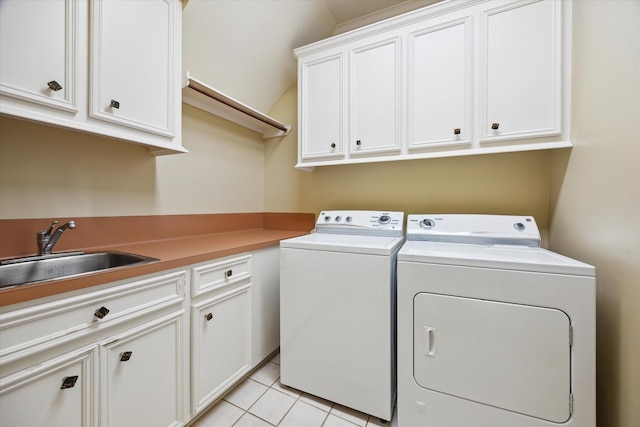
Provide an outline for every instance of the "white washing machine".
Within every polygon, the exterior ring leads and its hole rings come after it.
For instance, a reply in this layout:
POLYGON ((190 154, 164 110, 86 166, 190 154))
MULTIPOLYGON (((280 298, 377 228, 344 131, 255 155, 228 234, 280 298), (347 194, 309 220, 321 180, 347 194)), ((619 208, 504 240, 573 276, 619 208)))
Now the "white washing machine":
POLYGON ((550 426, 595 427, 595 268, 539 247, 540 236, 533 217, 481 215, 425 215, 408 215, 406 241, 398 256, 398 427, 537 427, 550 426))
POLYGON ((396 393, 395 333, 396 323, 396 256, 404 240, 404 214, 399 212, 348 211, 323 211, 318 217, 315 233, 281 241, 280 305, 281 325, 281 382, 286 385, 377 417, 384 420, 391 420, 396 393))

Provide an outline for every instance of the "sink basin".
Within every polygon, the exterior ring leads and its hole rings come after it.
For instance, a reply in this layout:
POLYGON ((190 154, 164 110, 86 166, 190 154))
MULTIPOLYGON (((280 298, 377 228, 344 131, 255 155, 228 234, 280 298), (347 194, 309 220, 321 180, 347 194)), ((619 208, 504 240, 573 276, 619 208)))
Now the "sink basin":
POLYGON ((110 269, 119 268, 155 261, 159 259, 134 254, 117 252, 104 252, 90 253, 74 252, 74 253, 29 257, 2 261, 0 267, 0 288, 29 283, 64 278, 110 269))

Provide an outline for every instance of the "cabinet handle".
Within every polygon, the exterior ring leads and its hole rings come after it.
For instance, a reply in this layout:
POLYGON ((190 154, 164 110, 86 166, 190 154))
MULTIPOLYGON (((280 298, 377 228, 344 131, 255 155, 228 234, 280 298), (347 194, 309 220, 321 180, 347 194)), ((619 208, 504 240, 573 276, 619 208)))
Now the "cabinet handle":
POLYGON ((132 355, 132 351, 124 351, 126 352, 121 352, 119 356, 120 357, 120 361, 124 362, 130 360, 130 359, 132 355))
POLYGON ((110 107, 113 108, 118 109, 120 108, 120 104, 119 101, 115 100, 112 99, 110 102, 110 107))
POLYGON ((356 146, 358 146, 358 148, 361 144, 361 140, 356 140, 356 146))
POLYGON ((74 376, 64 377, 60 389, 64 389, 73 388, 78 380, 78 375, 74 376))
POLYGON ((461 131, 461 129, 459 128, 455 128, 454 131, 454 135, 460 135, 461 131))
POLYGON ((53 80, 47 83, 47 84, 50 89, 54 91, 58 91, 62 89, 62 87, 57 81, 53 80))
POLYGON ((331 143, 331 148, 334 149, 335 149, 336 145, 335 143, 331 143))
POLYGON ((205 316, 204 316, 206 321, 211 321, 213 317, 213 314, 211 313, 207 313, 209 314, 205 314, 205 316))
POLYGON ((109 312, 110 310, 103 306, 101 307, 95 311, 94 316, 100 319, 104 318, 109 312))
POLYGON ((231 269, 229 271, 228 269, 225 273, 225 274, 227 278, 232 276, 233 273, 231 269))
POLYGON ((491 127, 492 130, 496 130, 499 129, 499 123, 493 123, 491 127))

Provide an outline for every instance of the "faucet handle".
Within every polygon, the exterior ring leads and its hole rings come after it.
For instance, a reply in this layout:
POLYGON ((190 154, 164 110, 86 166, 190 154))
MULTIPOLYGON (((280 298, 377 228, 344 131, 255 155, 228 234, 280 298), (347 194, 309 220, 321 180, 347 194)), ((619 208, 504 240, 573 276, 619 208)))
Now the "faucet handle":
POLYGON ((50 227, 45 233, 46 236, 50 236, 58 222, 57 220, 54 220, 51 225, 50 227))

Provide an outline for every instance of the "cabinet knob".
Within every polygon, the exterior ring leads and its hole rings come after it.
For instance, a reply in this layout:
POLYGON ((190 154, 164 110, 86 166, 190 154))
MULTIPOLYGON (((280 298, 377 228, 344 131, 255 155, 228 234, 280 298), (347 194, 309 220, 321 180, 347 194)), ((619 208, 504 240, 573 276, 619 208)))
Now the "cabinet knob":
POLYGON ((455 128, 454 131, 454 135, 460 135, 461 131, 461 129, 459 128, 455 128))
POLYGON ((335 143, 331 143, 331 148, 334 149, 336 148, 336 144, 335 143))
POLYGON ((126 352, 121 352, 119 356, 120 357, 120 361, 124 362, 125 361, 129 361, 132 355, 132 351, 124 351, 126 352))
POLYGON ((494 123, 491 125, 491 129, 493 130, 495 130, 499 129, 499 123, 494 123))
POLYGON ((113 108, 118 109, 120 108, 120 104, 119 101, 115 100, 112 99, 110 102, 110 107, 113 108))
POLYGON ((78 375, 74 376, 64 377, 60 389, 66 389, 74 387, 78 379, 78 375))
POLYGON ((361 140, 356 140, 356 146, 359 146, 357 147, 361 146, 361 140))
POLYGON ((62 87, 57 81, 53 80, 47 83, 47 84, 50 89, 54 91, 58 91, 62 89, 62 87))
POLYGON ((211 321, 213 317, 213 314, 211 313, 207 313, 206 315, 205 313, 205 317, 204 315, 206 321, 211 321))
POLYGON ((101 307, 95 311, 94 316, 100 319, 104 318, 109 312, 110 310, 103 306, 101 307))
POLYGON ((228 269, 225 273, 226 278, 227 277, 231 277, 233 273, 231 269, 229 271, 228 269))

